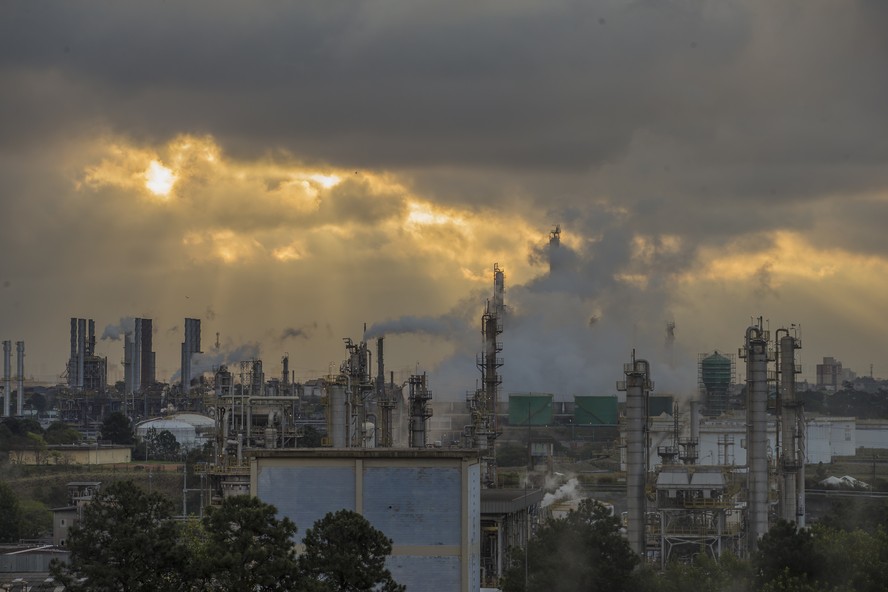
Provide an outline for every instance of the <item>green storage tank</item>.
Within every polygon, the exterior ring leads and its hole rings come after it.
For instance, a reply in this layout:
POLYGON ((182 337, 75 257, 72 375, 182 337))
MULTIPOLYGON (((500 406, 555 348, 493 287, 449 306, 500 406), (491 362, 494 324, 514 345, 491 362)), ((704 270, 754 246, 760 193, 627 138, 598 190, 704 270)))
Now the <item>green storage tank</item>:
POLYGON ((574 425, 617 425, 618 421, 618 403, 616 394, 609 396, 575 396, 574 401, 574 425))
POLYGON ((553 424, 553 394, 548 394, 530 393, 526 394, 509 394, 509 425, 516 426, 544 426, 553 424))
POLYGON ((652 396, 649 397, 648 412, 649 417, 657 417, 664 413, 666 413, 671 416, 674 412, 673 405, 674 400, 673 396, 652 396))
POLYGON ((732 379, 732 360, 716 351, 715 353, 702 359, 701 364, 701 379, 708 391, 718 392, 719 391, 724 392, 730 387, 732 379))

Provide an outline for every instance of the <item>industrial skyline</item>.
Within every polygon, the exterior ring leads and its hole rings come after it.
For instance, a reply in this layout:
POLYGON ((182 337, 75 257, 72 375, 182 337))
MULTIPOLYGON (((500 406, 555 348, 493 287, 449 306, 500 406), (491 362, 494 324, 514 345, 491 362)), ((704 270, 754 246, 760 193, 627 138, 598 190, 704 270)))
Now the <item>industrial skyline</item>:
POLYGON ((698 354, 717 350, 733 353, 750 318, 764 316, 772 330, 795 323, 802 331, 801 378, 815 382, 815 364, 830 355, 858 373, 888 378, 888 318, 882 313, 888 286, 888 147, 886 6, 873 2, 568 2, 534 4, 396 2, 261 7, 225 2, 155 5, 6 3, 0 10, 0 92, 4 132, 0 137, 0 337, 27 343, 26 376, 59 383, 70 357, 69 318, 96 320, 95 355, 108 358, 108 376, 123 381, 121 327, 130 318, 152 319, 157 379, 170 380, 180 371, 185 318, 201 319, 204 342, 192 361, 195 371, 225 358, 277 360, 286 351, 298 376, 322 375, 341 358, 342 337, 360 338, 362 326, 386 335, 386 356, 392 366, 427 372, 437 398, 455 400, 477 387, 482 335, 478 319, 489 298, 494 263, 506 272, 502 391, 544 391, 566 395, 610 392, 631 349, 650 362, 660 392, 696 394, 698 354), (554 260, 546 237, 557 224, 561 230, 554 260))

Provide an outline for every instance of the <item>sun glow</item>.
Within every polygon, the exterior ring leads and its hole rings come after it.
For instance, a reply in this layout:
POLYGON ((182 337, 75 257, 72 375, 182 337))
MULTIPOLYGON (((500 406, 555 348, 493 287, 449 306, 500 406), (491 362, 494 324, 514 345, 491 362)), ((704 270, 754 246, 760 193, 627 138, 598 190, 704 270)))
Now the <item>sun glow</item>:
POLYGON ((176 180, 176 177, 172 170, 164 166, 156 160, 152 160, 144 173, 145 181, 145 186, 154 194, 160 196, 168 196, 176 180))

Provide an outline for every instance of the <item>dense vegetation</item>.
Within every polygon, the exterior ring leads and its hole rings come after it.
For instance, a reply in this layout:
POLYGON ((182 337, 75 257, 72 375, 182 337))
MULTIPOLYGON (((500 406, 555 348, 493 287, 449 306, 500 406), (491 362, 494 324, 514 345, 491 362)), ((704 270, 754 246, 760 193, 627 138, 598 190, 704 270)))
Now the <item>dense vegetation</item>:
POLYGON ((228 497, 219 508, 211 508, 201 520, 179 521, 173 519, 173 506, 163 495, 146 492, 130 482, 122 481, 105 488, 84 510, 82 519, 69 533, 68 548, 71 553, 68 564, 53 564, 53 575, 72 592, 148 591, 215 592, 239 590, 264 591, 359 592, 377 590, 404 592, 384 566, 385 556, 391 552, 391 541, 355 512, 345 511, 329 514, 306 532, 304 554, 297 558, 292 539, 298 528, 288 518, 278 519, 274 507, 248 496, 228 497))
POLYGON ((551 520, 540 528, 530 542, 527 558, 520 549, 512 554, 512 562, 503 582, 504 592, 582 592, 600 590, 636 592, 800 592, 882 592, 888 580, 888 532, 883 521, 856 522, 843 520, 842 515, 833 515, 811 528, 799 529, 793 523, 779 522, 759 541, 758 551, 745 561, 729 555, 716 561, 704 554, 698 555, 691 564, 671 563, 662 571, 640 566, 640 558, 632 552, 619 532, 619 522, 596 504, 585 501, 577 511, 560 520, 551 520))

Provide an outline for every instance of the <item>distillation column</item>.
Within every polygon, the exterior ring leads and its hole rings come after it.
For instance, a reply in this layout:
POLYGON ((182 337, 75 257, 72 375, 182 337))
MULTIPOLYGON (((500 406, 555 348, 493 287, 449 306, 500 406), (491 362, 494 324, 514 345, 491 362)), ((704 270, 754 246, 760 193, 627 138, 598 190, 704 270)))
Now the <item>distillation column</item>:
POLYGON ((409 426, 409 446, 413 448, 425 448, 427 444, 427 421, 432 415, 432 411, 428 404, 432 397, 427 387, 426 374, 409 376, 409 407, 410 411, 409 426))
POLYGON ((780 418, 781 422, 780 439, 780 517, 785 520, 795 522, 800 525, 804 523, 804 476, 799 482, 799 472, 804 470, 804 451, 802 447, 804 424, 803 405, 796 392, 795 385, 795 375, 800 371, 795 362, 795 350, 801 348, 800 341, 786 329, 779 329, 776 334, 781 335, 778 339, 778 364, 777 373, 779 384, 780 418))
POLYGON ((626 392, 627 452, 626 462, 627 470, 627 504, 628 516, 627 535, 630 546, 634 552, 644 557, 646 549, 645 527, 646 523, 646 505, 645 490, 647 474, 648 439, 647 426, 647 411, 649 392, 654 388, 650 376, 649 363, 645 360, 636 359, 633 351, 632 361, 624 366, 625 381, 617 382, 617 389, 626 392))
POLYGON ((759 319, 759 324, 747 328, 744 347, 740 351, 740 356, 746 359, 747 371, 746 383, 747 387, 747 522, 748 549, 750 553, 755 552, 758 540, 768 531, 768 477, 767 438, 767 402, 768 392, 767 367, 769 359, 768 344, 768 332, 764 330, 759 319))

